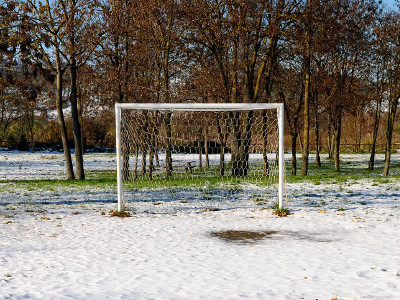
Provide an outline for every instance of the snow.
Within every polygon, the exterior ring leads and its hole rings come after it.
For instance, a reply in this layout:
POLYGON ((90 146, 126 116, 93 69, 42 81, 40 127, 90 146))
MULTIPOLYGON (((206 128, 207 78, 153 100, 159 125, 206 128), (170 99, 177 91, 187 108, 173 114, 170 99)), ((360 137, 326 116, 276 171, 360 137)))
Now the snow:
MULTIPOLYGON (((398 177, 392 177, 384 183, 376 184, 372 178, 352 182, 321 184, 307 183, 287 184, 291 215, 285 218, 274 216, 271 209, 253 208, 202 212, 163 214, 136 214, 129 218, 110 217, 109 211, 116 208, 116 187, 73 187, 68 190, 62 187, 31 189, 16 179, 38 179, 63 178, 64 167, 62 155, 57 153, 22 153, 2 151, 0 156, 0 298, 5 299, 333 299, 400 299, 400 186, 398 177), (229 242, 210 235, 223 230, 276 231, 265 239, 229 242)), ((108 154, 85 154, 86 170, 115 170, 115 157, 108 154)), ((342 159, 359 165, 367 162, 367 156, 347 155, 342 159)), ((400 155, 395 154, 392 159, 398 164, 400 155)))
MULTIPOLYGON (((32 180, 36 179, 40 180, 47 179, 65 179, 65 166, 64 155, 57 152, 44 152, 36 153, 12 151, 0 151, 0 180, 32 180)), ((85 171, 102 170, 114 170, 116 165, 115 154, 92 154, 85 157, 85 171)))

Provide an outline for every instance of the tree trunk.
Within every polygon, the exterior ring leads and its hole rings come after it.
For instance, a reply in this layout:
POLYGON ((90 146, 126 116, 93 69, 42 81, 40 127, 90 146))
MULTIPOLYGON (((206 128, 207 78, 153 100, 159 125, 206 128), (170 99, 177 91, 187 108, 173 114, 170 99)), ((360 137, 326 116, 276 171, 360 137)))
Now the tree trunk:
POLYGON ((225 161, 224 163, 225 155, 225 143, 223 143, 221 144, 220 155, 220 165, 219 163, 220 176, 223 177, 225 173, 225 161))
POLYGON ((334 150, 334 135, 332 133, 332 127, 333 126, 329 125, 328 132, 328 158, 331 159, 333 158, 334 150))
MULTIPOLYGON (((148 137, 149 159, 148 172, 148 176, 149 180, 152 180, 153 172, 154 165, 153 162, 155 147, 155 140, 154 131, 154 127, 152 127, 151 130, 151 132, 148 137)), ((156 124, 154 121, 154 126, 156 126, 156 124)))
POLYGON ((334 139, 335 143, 334 148, 335 148, 334 153, 334 157, 335 165, 334 169, 335 171, 339 171, 340 169, 340 149, 341 129, 341 113, 338 112, 337 114, 336 124, 334 124, 334 139))
POLYGON ((225 157, 225 149, 226 145, 227 133, 223 133, 223 132, 219 117, 217 115, 217 126, 218 134, 220 141, 221 146, 220 147, 220 153, 219 172, 221 177, 223 177, 225 173, 225 161, 224 163, 225 157))
POLYGON ((240 127, 238 123, 239 123, 239 113, 235 112, 230 114, 231 132, 231 154, 232 172, 232 176, 238 176, 238 175, 241 170, 241 158, 239 154, 240 148, 240 143, 242 142, 241 137, 240 127))
POLYGON ((208 130, 206 126, 204 129, 204 141, 205 157, 205 167, 208 168, 209 168, 209 157, 208 140, 208 130))
POLYGON ((128 134, 125 127, 122 127, 121 131, 122 143, 121 141, 122 159, 122 174, 123 180, 128 180, 129 178, 129 162, 130 146, 128 140, 128 134))
POLYGON ((292 141, 291 143, 292 161, 292 175, 294 175, 294 177, 297 173, 297 160, 296 156, 297 148, 297 140, 298 134, 299 133, 295 132, 291 134, 292 141))
POLYGON ((269 164, 268 160, 266 146, 267 148, 267 138, 264 138, 263 141, 263 175, 264 177, 269 176, 269 164))
MULTIPOLYGON (((167 39, 162 50, 162 67, 161 65, 162 73, 162 84, 163 90, 162 90, 165 103, 171 103, 170 94, 170 85, 169 66, 170 60, 169 62, 171 48, 172 46, 169 37, 166 37, 167 39)), ((171 177, 173 168, 172 165, 172 135, 171 122, 172 112, 166 112, 164 117, 164 121, 166 129, 166 135, 167 139, 166 144, 166 166, 165 177, 171 177)), ((172 24, 170 19, 167 25, 168 29, 170 29, 172 24)))
MULTIPOLYGON (((232 167, 231 176, 247 176, 247 167, 243 164, 245 161, 245 155, 243 145, 245 142, 245 137, 242 136, 241 126, 241 120, 244 118, 243 113, 237 112, 230 113, 231 131, 231 159, 232 167)), ((237 70, 238 64, 238 42, 237 37, 233 39, 232 60, 232 74, 231 81, 232 79, 231 88, 231 102, 235 104, 238 100, 238 74, 237 70)))
POLYGON ((77 65, 76 60, 73 56, 70 61, 70 71, 71 89, 70 96, 71 108, 71 112, 73 124, 74 140, 75 146, 76 168, 77 179, 82 180, 86 179, 85 178, 83 160, 83 150, 81 132, 81 127, 79 119, 78 105, 77 98, 77 65))
POLYGON ((265 111, 263 111, 262 119, 263 121, 263 126, 262 124, 263 130, 262 128, 263 132, 263 176, 269 176, 269 164, 267 155, 268 135, 268 127, 267 125, 268 119, 265 111))
MULTIPOLYGON (((84 132, 83 112, 83 108, 81 96, 80 88, 77 87, 77 92, 78 90, 77 96, 78 110, 79 120, 81 127, 81 137, 82 153, 85 154, 85 140, 83 132, 84 132)), ((79 81, 79 79, 76 80, 79 81)))
POLYGON ((154 179, 152 178, 153 172, 153 162, 154 152, 153 150, 154 148, 152 144, 154 142, 151 142, 149 146, 149 161, 148 172, 148 176, 149 180, 150 180, 154 179))
POLYGON ((67 30, 69 30, 68 35, 70 50, 69 64, 70 74, 70 83, 71 89, 70 93, 71 113, 73 123, 73 127, 75 148, 76 170, 77 179, 81 180, 85 179, 83 156, 82 133, 81 126, 79 118, 78 103, 77 86, 77 70, 78 66, 76 58, 76 42, 75 15, 76 1, 72 1, 70 4, 71 11, 70 20, 68 20, 68 26, 72 26, 67 30))
POLYGON ((199 138, 197 142, 199 157, 199 168, 202 168, 203 167, 202 160, 202 134, 203 130, 202 127, 199 131, 199 138))
POLYGON ((375 119, 374 123, 373 136, 371 151, 370 158, 368 166, 369 171, 374 169, 375 156, 376 148, 376 143, 378 134, 380 118, 381 110, 381 100, 378 100, 377 102, 377 106, 375 114, 375 119))
POLYGON ((137 178, 137 171, 138 165, 139 149, 139 145, 140 144, 136 143, 135 150, 135 158, 133 174, 133 180, 136 180, 137 178))
POLYGON ((232 128, 231 138, 232 144, 232 151, 231 155, 232 167, 232 176, 247 176, 249 168, 249 151, 251 136, 251 130, 253 119, 253 110, 248 112, 238 113, 234 113, 234 119, 232 120, 234 125, 232 128), (241 129, 240 123, 242 123, 242 127, 241 129))
POLYGON ((311 12, 311 0, 308 0, 307 3, 306 36, 306 43, 304 59, 305 69, 305 75, 304 98, 304 120, 303 137, 302 160, 302 175, 306 176, 308 172, 309 145, 309 137, 310 115, 309 111, 310 101, 311 72, 311 18, 310 14, 311 12))
POLYGON ((157 111, 155 111, 151 117, 150 129, 151 131, 148 137, 149 147, 149 163, 148 172, 149 180, 152 180, 152 176, 154 167, 154 160, 156 152, 157 152, 156 147, 157 126, 157 111))
POLYGON ((165 174, 166 178, 171 177, 172 173, 172 140, 171 121, 171 114, 172 113, 168 112, 165 114, 164 121, 166 129, 166 135, 167 139, 165 147, 166 153, 166 165, 165 170, 166 168, 165 174))
POLYGON ((68 136, 62 106, 62 89, 63 91, 62 82, 62 77, 64 73, 61 69, 60 64, 60 59, 58 51, 56 51, 56 67, 57 71, 56 80, 56 105, 58 122, 60 127, 60 131, 63 147, 64 154, 66 165, 66 170, 67 178, 71 180, 75 178, 72 161, 70 149, 68 143, 68 136))
POLYGON ((154 151, 155 163, 156 167, 160 167, 159 158, 157 148, 158 150, 158 124, 159 126, 158 112, 155 112, 154 123, 154 151))
POLYGON ((142 162, 141 171, 141 175, 145 175, 146 173, 146 166, 147 164, 146 160, 147 152, 146 146, 144 143, 142 150, 142 162))
POLYGON ((317 167, 321 167, 320 151, 319 136, 319 124, 317 112, 315 112, 315 139, 316 157, 316 165, 317 167))
POLYGON ((157 148, 157 144, 156 142, 155 154, 154 152, 156 164, 157 167, 160 167, 159 158, 157 148))
POLYGON ((391 152, 392 138, 397 107, 399 100, 400 95, 397 95, 396 100, 393 100, 389 109, 389 113, 387 125, 387 131, 386 135, 387 137, 385 151, 385 163, 384 168, 383 175, 387 176, 389 173, 390 162, 391 156, 391 152))

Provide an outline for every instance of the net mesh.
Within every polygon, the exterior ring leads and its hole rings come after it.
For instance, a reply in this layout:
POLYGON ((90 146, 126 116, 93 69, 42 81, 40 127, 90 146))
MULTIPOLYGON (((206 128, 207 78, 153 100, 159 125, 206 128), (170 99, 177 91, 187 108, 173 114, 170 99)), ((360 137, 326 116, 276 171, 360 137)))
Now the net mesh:
POLYGON ((230 209, 273 204, 277 202, 278 164, 278 122, 276 109, 254 110, 208 111, 121 109, 121 163, 123 197, 126 208, 139 212, 159 213, 174 212, 179 210, 196 211, 230 209))

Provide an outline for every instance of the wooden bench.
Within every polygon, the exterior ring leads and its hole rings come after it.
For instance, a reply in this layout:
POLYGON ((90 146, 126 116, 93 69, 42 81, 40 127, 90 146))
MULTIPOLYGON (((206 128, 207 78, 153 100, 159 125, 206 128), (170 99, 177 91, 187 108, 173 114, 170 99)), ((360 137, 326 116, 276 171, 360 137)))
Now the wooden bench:
MULTIPOLYGON (((192 174, 192 169, 196 167, 196 166, 192 164, 196 162, 193 161, 186 161, 184 165, 173 165, 172 167, 173 171, 175 169, 184 169, 186 174, 188 174, 188 173, 192 174)), ((161 168, 165 169, 167 167, 163 166, 161 168)))
POLYGON ((173 166, 173 169, 184 169, 187 175, 188 173, 192 174, 192 169, 196 167, 196 166, 193 165, 194 161, 186 161, 184 165, 173 166))

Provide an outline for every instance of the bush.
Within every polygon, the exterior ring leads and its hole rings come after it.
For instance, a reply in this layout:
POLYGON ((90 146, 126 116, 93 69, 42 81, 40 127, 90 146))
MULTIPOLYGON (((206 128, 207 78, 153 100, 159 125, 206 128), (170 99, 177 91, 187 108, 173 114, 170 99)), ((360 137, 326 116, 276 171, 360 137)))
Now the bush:
POLYGON ((28 151, 29 149, 29 145, 25 135, 23 132, 21 132, 18 142, 16 146, 16 149, 20 151, 28 151))

